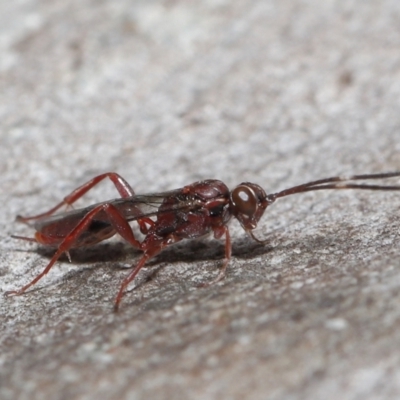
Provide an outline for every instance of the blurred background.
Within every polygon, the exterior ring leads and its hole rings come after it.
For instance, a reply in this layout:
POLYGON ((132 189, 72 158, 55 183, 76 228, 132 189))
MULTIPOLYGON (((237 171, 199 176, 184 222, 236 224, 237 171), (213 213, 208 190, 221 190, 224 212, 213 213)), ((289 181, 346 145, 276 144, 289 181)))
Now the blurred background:
MULTIPOLYGON (((243 181, 254 181, 271 193, 310 180, 336 175, 400 170, 400 2, 393 0, 272 1, 92 0, 25 0, 0 2, 0 201, 3 206, 0 221, 0 285, 2 291, 18 288, 43 269, 53 252, 11 239, 10 234, 33 235, 30 228, 14 222, 15 214, 32 215, 50 208, 80 184, 101 173, 114 170, 127 179, 138 194, 173 189, 204 178, 222 179, 230 188, 243 181)), ((34 290, 18 298, 0 299, 2 330, 0 337, 0 397, 4 399, 61 398, 244 398, 252 399, 307 398, 319 399, 396 398, 400 395, 399 318, 400 283, 398 234, 400 201, 396 193, 353 193, 305 194, 278 204, 264 217, 257 234, 261 237, 275 231, 269 246, 260 247, 249 239, 235 222, 232 226, 234 253, 227 280, 214 287, 198 291, 196 285, 215 276, 223 256, 223 245, 212 241, 185 242, 159 256, 144 273, 139 286, 127 293, 120 315, 112 314, 112 300, 121 281, 140 254, 119 240, 73 254, 72 265, 63 258, 34 290)), ((79 205, 118 197, 111 183, 105 183, 88 194, 79 205)))

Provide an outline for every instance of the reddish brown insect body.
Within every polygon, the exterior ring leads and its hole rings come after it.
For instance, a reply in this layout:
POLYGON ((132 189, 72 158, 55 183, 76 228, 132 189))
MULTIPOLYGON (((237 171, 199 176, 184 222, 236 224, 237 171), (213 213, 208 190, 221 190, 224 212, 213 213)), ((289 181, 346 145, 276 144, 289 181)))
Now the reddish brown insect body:
POLYGON ((117 310, 125 289, 149 259, 155 256, 164 248, 183 239, 192 239, 213 232, 215 238, 219 239, 225 236, 225 258, 220 272, 216 278, 206 285, 214 283, 224 278, 231 253, 231 244, 228 227, 229 220, 234 217, 238 220, 244 229, 256 242, 265 243, 255 238, 252 232, 256 227, 266 208, 278 198, 301 192, 328 189, 400 190, 400 185, 379 185, 357 184, 350 182, 360 180, 383 179, 400 176, 400 172, 369 175, 358 175, 347 177, 334 177, 311 182, 297 186, 269 195, 259 186, 253 183, 245 182, 230 191, 224 183, 218 180, 207 180, 196 182, 183 188, 161 193, 142 195, 136 195, 128 183, 116 173, 106 173, 98 176, 76 189, 62 201, 47 212, 31 217, 17 217, 17 221, 26 222, 35 220, 34 226, 36 230, 35 239, 18 236, 12 237, 36 242, 58 248, 56 252, 45 269, 30 282, 18 290, 8 291, 5 295, 20 295, 44 276, 63 253, 69 254, 70 249, 94 244, 111 237, 117 233, 135 247, 143 251, 143 255, 131 273, 123 280, 115 301, 115 310, 117 310), (52 215, 63 206, 70 206, 98 183, 107 177, 113 182, 121 197, 84 208, 52 215), (136 240, 129 222, 138 222, 140 230, 145 236, 142 241, 136 240))

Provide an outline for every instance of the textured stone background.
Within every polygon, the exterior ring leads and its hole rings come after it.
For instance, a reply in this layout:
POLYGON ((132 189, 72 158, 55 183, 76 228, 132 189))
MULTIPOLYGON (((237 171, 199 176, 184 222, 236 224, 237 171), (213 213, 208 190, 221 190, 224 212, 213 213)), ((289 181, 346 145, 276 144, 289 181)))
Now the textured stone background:
MULTIPOLYGON (((13 2, 0 1, 0 228, 0 291, 18 288, 44 268, 53 251, 10 238, 10 234, 32 235, 31 228, 14 222, 15 214, 33 214, 50 207, 78 185, 103 171, 118 171, 140 192, 177 188, 201 178, 219 178, 231 187, 249 179, 271 192, 314 179, 340 174, 400 170, 400 3, 396 0, 378 1, 256 0, 160 1, 29 0, 13 2)), ((235 222, 231 226, 234 250, 226 281, 202 290, 196 284, 216 277, 224 246, 216 240, 187 241, 170 248, 148 264, 124 298, 119 315, 112 312, 112 302, 120 283, 140 254, 117 238, 89 249, 72 252, 72 265, 64 257, 44 280, 24 296, 0 299, 0 399, 243 399, 398 399, 400 395, 400 296, 399 193, 346 192, 308 193, 283 200, 269 209, 256 234, 261 237, 270 233, 270 244, 263 247, 251 241, 235 222)), ((117 192, 106 182, 79 203, 83 204, 115 197, 117 192)))

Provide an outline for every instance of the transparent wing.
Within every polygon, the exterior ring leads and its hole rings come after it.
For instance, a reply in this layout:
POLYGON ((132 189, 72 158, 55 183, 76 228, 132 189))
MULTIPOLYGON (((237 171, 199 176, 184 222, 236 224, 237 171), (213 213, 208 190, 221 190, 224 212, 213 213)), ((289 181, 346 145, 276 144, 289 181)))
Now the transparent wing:
MULTIPOLYGON (((87 207, 63 212, 47 217, 45 217, 35 222, 34 227, 39 230, 44 226, 55 223, 79 221, 90 211, 94 208, 104 204, 111 204, 117 208, 128 221, 134 221, 144 217, 153 217, 165 213, 176 212, 180 210, 184 210, 188 212, 192 210, 198 209, 202 206, 197 202, 193 198, 182 193, 182 188, 170 191, 140 195, 135 195, 129 198, 119 198, 94 204, 87 207), (164 202, 167 199, 174 199, 169 204, 164 202)), ((100 213, 95 219, 107 222, 107 218, 105 214, 100 213)))

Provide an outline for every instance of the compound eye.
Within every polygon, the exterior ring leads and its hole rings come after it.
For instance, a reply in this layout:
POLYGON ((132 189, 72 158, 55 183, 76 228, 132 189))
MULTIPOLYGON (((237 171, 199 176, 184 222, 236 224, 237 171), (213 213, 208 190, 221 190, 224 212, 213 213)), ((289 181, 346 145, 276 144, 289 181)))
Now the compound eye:
POLYGON ((233 206, 236 211, 236 213, 240 213, 245 215, 251 217, 255 214, 257 209, 258 201, 257 197, 253 190, 247 186, 243 185, 240 185, 234 189, 231 194, 231 201, 233 206))

